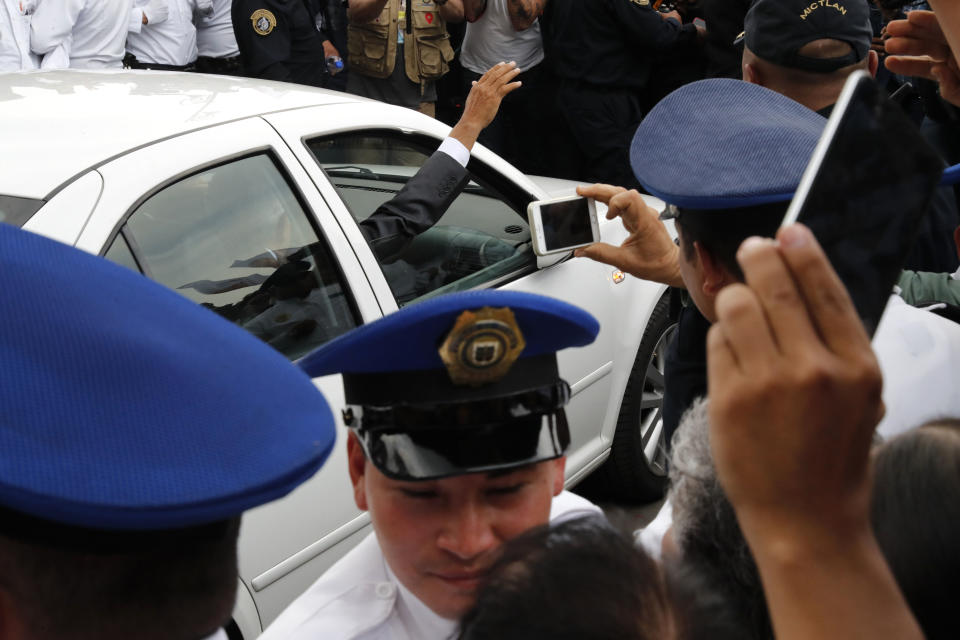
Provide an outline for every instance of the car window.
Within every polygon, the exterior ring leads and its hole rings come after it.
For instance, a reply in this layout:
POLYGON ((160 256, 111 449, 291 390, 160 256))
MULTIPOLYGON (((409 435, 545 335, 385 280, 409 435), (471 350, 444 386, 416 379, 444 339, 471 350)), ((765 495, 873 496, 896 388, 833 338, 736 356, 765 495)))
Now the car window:
POLYGON ((110 245, 104 256, 104 257, 111 261, 134 271, 141 271, 128 244, 121 235, 110 245))
POLYGON ((22 227, 45 202, 42 200, 24 198, 0 194, 0 223, 4 223, 19 227, 22 227))
POLYGON ((327 245, 310 224, 303 207, 271 157, 262 153, 205 170, 171 184, 144 201, 128 218, 104 255, 109 259, 135 269, 234 322, 294 359, 359 324, 359 317, 347 287, 327 245))
MULTIPOLYGON (((392 255, 380 265, 399 306, 443 293, 485 286, 501 281, 508 275, 535 268, 535 257, 532 251, 523 202, 506 198, 484 176, 471 171, 469 183, 434 226, 414 238, 398 256, 392 255)), ((426 161, 438 146, 437 141, 384 131, 362 131, 345 133, 308 140, 306 145, 328 177, 356 221, 364 220, 395 195, 426 161)))

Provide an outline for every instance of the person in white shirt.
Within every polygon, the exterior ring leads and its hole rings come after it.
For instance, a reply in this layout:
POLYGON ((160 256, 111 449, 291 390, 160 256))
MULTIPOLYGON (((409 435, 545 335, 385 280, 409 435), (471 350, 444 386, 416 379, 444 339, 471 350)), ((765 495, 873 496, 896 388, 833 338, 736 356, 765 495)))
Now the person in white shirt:
POLYGON ((164 70, 192 70, 198 55, 197 30, 194 24, 195 12, 198 17, 209 16, 213 10, 212 0, 133 0, 133 10, 129 24, 126 48, 131 57, 127 57, 125 63, 129 68, 164 70))
POLYGON ((130 13, 130 0, 39 0, 30 24, 30 47, 34 53, 47 59, 44 68, 69 66, 70 68, 89 69, 121 68, 124 54, 124 45, 130 13))
POLYGON ((233 29, 231 14, 232 0, 213 0, 212 13, 197 22, 197 37, 198 55, 196 66, 197 72, 227 75, 243 75, 243 67, 239 49, 233 29))
POLYGON ((569 386, 559 378, 556 350, 591 343, 600 327, 591 314, 561 301, 516 291, 484 290, 447 295, 414 305, 345 334, 304 358, 299 364, 312 376, 342 373, 345 387, 348 465, 357 506, 370 513, 374 532, 324 574, 265 630, 262 640, 329 638, 344 640, 446 640, 456 631, 458 618, 474 604, 477 588, 503 543, 545 522, 601 513, 595 504, 563 490, 565 450, 571 439, 562 406, 569 400, 569 386))
POLYGON ((0 0, 0 72, 14 71, 34 69, 38 68, 38 58, 30 49, 30 21, 34 7, 32 0, 0 0))
POLYGON ((500 60, 514 61, 522 71, 520 78, 524 88, 505 100, 497 119, 483 133, 479 141, 502 156, 524 172, 540 175, 555 175, 548 166, 549 158, 555 155, 544 149, 544 144, 549 145, 551 127, 554 133, 556 125, 549 123, 552 118, 559 117, 559 112, 553 113, 551 92, 553 82, 541 64, 544 59, 544 50, 539 19, 546 0, 464 0, 464 14, 468 23, 461 48, 461 63, 465 70, 464 79, 467 88, 488 68, 500 60))

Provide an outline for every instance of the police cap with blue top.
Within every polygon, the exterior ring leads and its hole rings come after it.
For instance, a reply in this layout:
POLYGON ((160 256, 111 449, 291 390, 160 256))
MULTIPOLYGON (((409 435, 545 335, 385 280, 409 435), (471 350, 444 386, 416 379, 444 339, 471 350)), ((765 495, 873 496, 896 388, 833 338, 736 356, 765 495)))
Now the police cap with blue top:
POLYGON ((687 84, 668 95, 655 106, 639 125, 631 144, 630 159, 636 177, 647 191, 668 204, 667 217, 674 217, 678 211, 737 209, 790 201, 827 122, 821 115, 780 94, 760 86, 733 79, 708 79, 687 84))
POLYGON ((307 376, 270 347, 224 319, 132 271, 45 238, 0 223, 0 303, 5 319, 0 325, 0 495, 0 533, 6 533, 13 520, 37 529, 62 529, 70 541, 75 530, 108 534, 184 530, 236 517, 244 510, 283 496, 317 471, 333 447, 335 434, 330 408, 307 376))
POLYGON ((299 364, 312 376, 342 373, 347 407, 343 412, 345 424, 355 432, 369 460, 388 477, 404 480, 424 480, 468 473, 505 469, 561 457, 571 440, 563 408, 570 398, 570 386, 559 377, 556 351, 593 342, 600 326, 590 314, 574 306, 552 298, 514 291, 483 290, 441 296, 406 308, 340 336, 304 358, 299 364))

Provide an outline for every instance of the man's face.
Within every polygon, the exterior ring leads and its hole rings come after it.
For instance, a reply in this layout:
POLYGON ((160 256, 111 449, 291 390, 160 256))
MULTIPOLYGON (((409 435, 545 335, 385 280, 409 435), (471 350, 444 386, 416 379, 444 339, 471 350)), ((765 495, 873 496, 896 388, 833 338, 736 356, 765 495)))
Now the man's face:
POLYGON ((351 434, 348 440, 348 455, 357 507, 369 511, 382 550, 391 569, 403 585, 438 615, 451 619, 459 618, 474 602, 478 584, 493 561, 501 544, 531 528, 548 522, 552 497, 563 490, 564 458, 530 465, 506 472, 476 473, 428 481, 414 482, 391 480, 367 461, 355 436, 351 434))

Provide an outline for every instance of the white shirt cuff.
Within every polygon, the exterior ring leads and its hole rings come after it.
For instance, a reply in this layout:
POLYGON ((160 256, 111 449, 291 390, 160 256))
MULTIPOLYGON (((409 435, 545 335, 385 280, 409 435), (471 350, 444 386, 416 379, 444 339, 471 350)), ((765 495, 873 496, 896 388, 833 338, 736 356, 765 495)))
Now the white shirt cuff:
POLYGON ((470 155, 470 151, 458 140, 452 137, 448 137, 443 140, 438 149, 438 151, 444 152, 458 162, 461 166, 466 167, 469 161, 470 155))
POLYGON ((634 532, 634 543, 642 547, 651 557, 657 560, 662 560, 662 546, 664 537, 673 524, 672 511, 672 504, 669 499, 664 502, 656 516, 647 526, 634 532))

